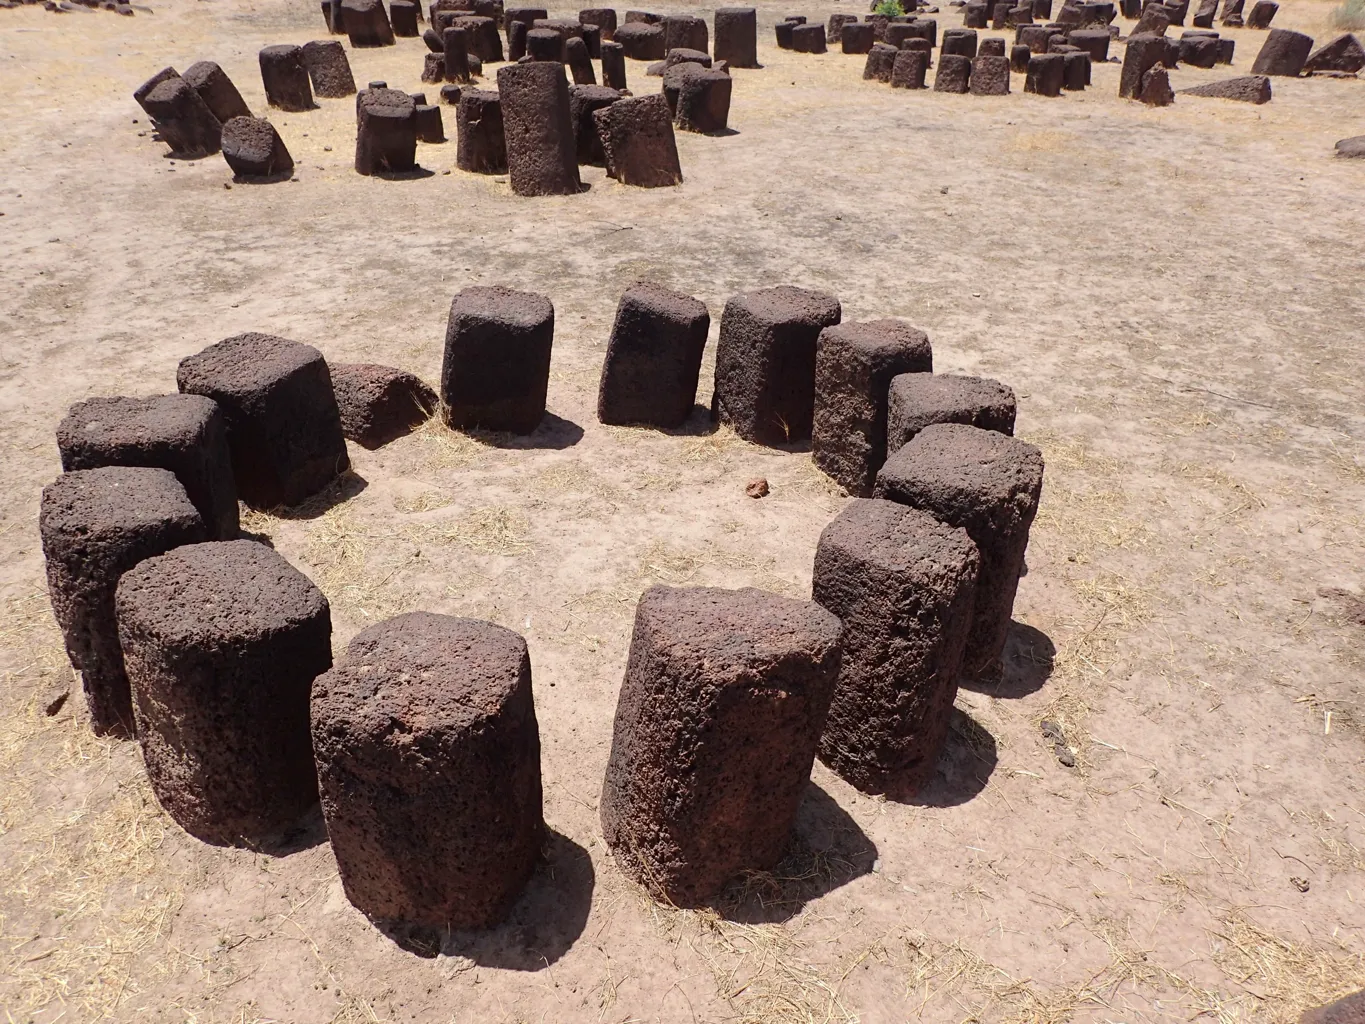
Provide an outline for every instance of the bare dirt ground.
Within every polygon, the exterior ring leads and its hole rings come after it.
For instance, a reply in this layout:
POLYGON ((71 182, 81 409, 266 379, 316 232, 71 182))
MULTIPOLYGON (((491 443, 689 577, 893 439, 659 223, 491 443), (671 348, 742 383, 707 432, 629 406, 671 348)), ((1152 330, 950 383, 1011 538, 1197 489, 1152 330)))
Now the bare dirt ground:
MULTIPOLYGON (((760 71, 737 71, 731 137, 680 136, 684 187, 630 190, 586 169, 591 191, 573 198, 519 199, 496 180, 453 172, 454 142, 418 150, 432 176, 395 182, 354 175, 352 101, 272 117, 298 161, 297 182, 234 187, 222 158, 168 162, 129 93, 162 65, 219 60, 257 112, 266 110, 254 53, 264 44, 322 37, 321 14, 310 0, 172 0, 136 17, 0 10, 0 278, 0 674, 0 1002, 7 1021, 557 1022, 1292 1021, 1307 1006, 1365 984, 1365 803, 1359 694, 1365 601, 1362 349, 1365 163, 1332 158, 1336 139, 1365 132, 1365 81, 1276 80, 1268 107, 1183 97, 1163 111, 1117 100, 1117 65, 1096 67, 1092 91, 1055 100, 910 94, 860 80, 862 58, 776 51, 770 22, 827 7, 762 5, 760 71), (343 502, 247 519, 332 599, 337 650, 364 624, 413 608, 486 617, 529 639, 544 749, 547 861, 509 923, 487 936, 454 935, 434 960, 405 954, 346 903, 320 823, 312 820, 271 853, 211 848, 187 838, 155 805, 135 745, 92 738, 47 605, 36 525, 39 491, 59 470, 52 430, 70 402, 92 395, 173 391, 177 360, 232 333, 263 329, 318 346, 331 360, 388 362, 436 379, 449 298, 469 283, 504 283, 549 294, 558 310, 549 424, 528 441, 463 436, 432 426, 372 454, 356 448, 343 502), (791 855, 775 875, 751 878, 711 913, 655 907, 617 872, 599 837, 597 802, 635 599, 652 582, 759 586, 805 596, 817 534, 847 500, 797 451, 761 450, 711 428, 701 410, 680 434, 601 427, 594 418, 597 376, 618 294, 644 276, 702 297, 716 323, 727 295, 783 281, 835 292, 848 319, 903 316, 931 333, 937 369, 996 375, 1020 394, 1019 433, 1044 448, 1048 477, 1018 602, 1006 678, 994 692, 961 691, 952 741, 932 787, 912 805, 863 797, 817 764, 791 855), (1057 721, 1077 761, 1065 768, 1038 726, 1057 721), (773 494, 751 501, 743 484, 761 474, 773 494)), ((356 77, 417 91, 424 47, 411 38, 383 51, 349 51, 356 77)), ((1327 39, 1329 3, 1289 0, 1275 22, 1327 39)), ((1238 30, 1236 67, 1173 72, 1176 88, 1247 70, 1262 36, 1238 30)), ((658 86, 630 64, 637 92, 658 86)))

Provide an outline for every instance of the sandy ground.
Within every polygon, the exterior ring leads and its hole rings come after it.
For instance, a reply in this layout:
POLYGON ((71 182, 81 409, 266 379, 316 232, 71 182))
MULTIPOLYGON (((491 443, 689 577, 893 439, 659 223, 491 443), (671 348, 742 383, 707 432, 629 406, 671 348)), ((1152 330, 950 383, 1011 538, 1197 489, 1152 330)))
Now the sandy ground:
MULTIPOLYGON (((1336 139, 1365 132, 1365 81, 1278 81, 1268 107, 1183 97, 1163 111, 1117 100, 1118 65, 1096 67, 1092 91, 1055 100, 910 94, 860 80, 861 58, 780 53, 769 42, 775 17, 827 8, 762 6, 761 70, 737 72, 730 138, 679 137, 685 186, 633 191, 585 170, 591 190, 574 198, 518 199, 503 182, 453 171, 454 142, 418 150, 431 176, 393 182, 354 175, 352 101, 272 117, 298 161, 297 182, 234 186, 222 158, 169 162, 129 93, 160 66, 217 59, 260 112, 259 46, 322 36, 315 3, 172 0, 136 17, 0 10, 0 277, 0 599, 0 1003, 8 1020, 523 1022, 1292 1021, 1304 1007, 1365 983, 1365 806, 1359 685, 1364 628, 1362 353, 1365 163, 1332 158, 1336 139), (487 935, 454 935, 433 960, 404 953, 345 902, 321 824, 310 820, 273 853, 211 848, 189 839, 156 806, 134 745, 92 738, 78 690, 55 716, 44 708, 73 684, 47 604, 36 527, 39 489, 59 471, 52 431, 68 404, 90 395, 168 392, 180 358, 237 331, 266 330, 318 346, 331 359, 381 361, 436 379, 449 299, 463 285, 496 282, 548 293, 558 311, 549 422, 530 440, 474 439, 432 426, 372 454, 356 448, 343 502, 248 519, 332 599, 337 650, 364 624, 413 608, 487 617, 529 638, 544 751, 547 860, 508 924, 487 935), (701 411, 681 433, 601 427, 594 418, 597 377, 618 293, 645 276, 699 296, 718 319, 729 294, 784 281, 837 293, 846 319, 903 316, 931 333, 937 369, 996 375, 1020 394, 1019 432, 1045 450, 1048 475, 1001 686, 964 692, 937 780, 911 805, 866 798, 817 765, 789 859, 702 914, 655 907, 616 870, 600 839, 597 801, 636 597, 651 582, 759 586, 805 596, 818 532, 847 500, 798 452, 763 450, 711 429, 701 411), (1078 764, 1061 766, 1038 723, 1060 722, 1078 764), (773 494, 751 501, 743 484, 761 474, 773 494)), ((420 89, 421 41, 350 54, 357 79, 420 89)), ((1327 39, 1329 3, 1289 0, 1275 22, 1327 39)), ((1248 70, 1261 37, 1240 30, 1235 73, 1248 70)), ((1175 71, 1177 88, 1230 74, 1175 71)), ((658 84, 630 65, 637 91, 658 84)))

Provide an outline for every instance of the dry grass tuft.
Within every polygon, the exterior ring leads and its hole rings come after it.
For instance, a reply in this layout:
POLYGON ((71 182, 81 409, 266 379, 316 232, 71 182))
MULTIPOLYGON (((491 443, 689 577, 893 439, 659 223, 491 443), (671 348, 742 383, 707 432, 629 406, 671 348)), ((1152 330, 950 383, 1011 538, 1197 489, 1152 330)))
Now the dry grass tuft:
POLYGON ((509 556, 524 555, 533 549, 529 539, 530 522, 523 512, 505 507, 485 507, 470 510, 453 523, 435 527, 435 533, 440 539, 461 545, 481 553, 509 556))
POLYGON ((1304 1011, 1365 987, 1365 957, 1344 947, 1299 946, 1258 926, 1240 912, 1233 912, 1210 935, 1212 958, 1219 969, 1242 989, 1253 994, 1257 1003, 1248 1006, 1248 1016, 1255 1016, 1274 1024, 1294 1024, 1304 1011))
POLYGON ((436 491, 425 491, 411 497, 395 496, 393 503, 396 510, 405 514, 418 514, 449 506, 455 500, 449 496, 436 491))
POLYGON ((303 556, 310 568, 310 575, 339 614, 367 622, 376 622, 412 609, 413 596, 390 585, 394 577, 407 562, 400 562, 386 569, 371 564, 367 551, 375 539, 361 529, 351 505, 343 504, 332 508, 311 523, 303 556))
POLYGON ((740 437, 728 426, 720 425, 710 434, 686 440, 682 446, 681 458, 684 462, 697 463, 726 459, 730 453, 750 447, 749 443, 740 437))
POLYGON ((452 470, 467 467, 490 449, 469 433, 453 430, 445 424, 440 414, 430 418, 408 436, 392 443, 392 447, 406 457, 404 461, 416 469, 452 470))

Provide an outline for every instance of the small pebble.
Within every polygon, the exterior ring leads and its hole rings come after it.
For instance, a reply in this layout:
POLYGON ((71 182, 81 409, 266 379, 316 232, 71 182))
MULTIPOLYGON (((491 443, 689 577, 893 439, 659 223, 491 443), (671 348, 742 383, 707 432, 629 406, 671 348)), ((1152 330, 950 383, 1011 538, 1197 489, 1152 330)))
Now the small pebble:
POLYGON ((1298 877, 1290 877, 1291 884, 1301 893, 1307 893, 1310 888, 1310 884, 1308 880, 1298 877))
POLYGON ((330 146, 324 146, 324 151, 326 152, 330 152, 332 151, 332 147, 330 146))
POLYGON ((768 481, 764 478, 755 478, 750 480, 745 489, 745 493, 750 497, 756 499, 760 499, 768 495, 770 492, 768 481))

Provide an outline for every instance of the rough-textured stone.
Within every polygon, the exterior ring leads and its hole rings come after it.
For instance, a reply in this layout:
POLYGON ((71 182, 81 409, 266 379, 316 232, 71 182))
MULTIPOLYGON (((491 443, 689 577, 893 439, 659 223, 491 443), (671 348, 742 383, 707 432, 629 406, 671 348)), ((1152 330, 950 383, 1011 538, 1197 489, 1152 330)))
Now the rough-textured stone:
POLYGON ((986 378, 914 372, 893 377, 888 391, 887 456, 896 452, 927 426, 936 423, 958 423, 1012 435, 1016 416, 1016 399, 1011 389, 1000 382, 986 378))
POLYGON ((1150 106, 1164 106, 1171 105, 1174 101, 1174 94, 1169 82, 1169 74, 1165 67, 1153 67, 1144 75, 1142 91, 1138 98, 1144 103, 1150 106))
POLYGON ((1142 91, 1143 79, 1149 69, 1161 63, 1166 49, 1164 38, 1156 35, 1131 35, 1126 45, 1120 77, 1119 97, 1134 99, 1138 99, 1142 91))
POLYGON ((945 30, 941 50, 942 55, 954 54, 973 59, 977 56, 978 42, 978 33, 974 30, 959 28, 945 30))
POLYGON ((398 37, 417 37, 419 33, 418 26, 420 7, 414 0, 390 0, 389 7, 390 24, 394 35, 398 37))
POLYGON ((573 77, 574 84, 580 86, 588 86, 596 84, 595 72, 584 41, 580 38, 571 38, 565 41, 565 59, 573 77))
POLYGON ((691 415, 695 401, 700 367, 710 325, 709 313, 701 301, 651 282, 637 282, 627 289, 619 303, 601 375, 597 407, 599 421, 609 424, 641 423, 666 428, 679 428, 691 415))
POLYGON ((442 69, 444 82, 467 84, 472 80, 472 72, 470 66, 467 33, 463 27, 453 25, 445 28, 441 35, 443 50, 443 60, 442 69))
POLYGON ((548 17, 548 9, 538 7, 507 7, 504 11, 503 18, 504 30, 510 32, 510 25, 515 22, 520 22, 526 25, 528 29, 533 27, 535 21, 544 19, 548 17))
POLYGON ((494 174, 506 173, 507 161, 499 93, 466 87, 461 93, 457 110, 457 145, 456 164, 459 169, 473 173, 494 174))
POLYGON ((927 335, 903 320, 883 320, 826 327, 819 335, 817 346, 812 450, 815 464, 854 496, 871 496, 878 472, 887 457, 888 393, 892 379, 900 374, 932 373, 932 350, 927 335))
POLYGON ((410 432, 433 415, 439 403, 436 393, 416 376, 398 369, 381 365, 334 363, 329 368, 345 437, 368 449, 376 449, 410 432))
POLYGON ((929 52, 917 49, 915 50, 900 50, 895 52, 889 80, 892 88, 921 89, 926 88, 926 78, 929 60, 929 52))
POLYGON ((663 187, 681 184, 683 179, 677 151, 671 112, 663 93, 625 98, 592 114, 603 148, 608 174, 624 184, 646 187, 663 187))
POLYGON ((1224 0, 1221 22, 1225 27, 1240 27, 1244 25, 1243 13, 1244 9, 1244 0, 1224 0))
POLYGON ((1206 29, 1211 28, 1217 12, 1219 0, 1201 0, 1192 20, 1193 27, 1206 29))
POLYGON ((849 505, 822 532, 814 558, 813 599, 841 619, 843 658, 819 752, 820 759, 849 783, 866 792, 909 797, 931 778, 948 730, 973 612, 980 559, 975 545, 963 529, 946 526, 930 514, 889 501, 863 498, 849 505))
POLYGON ((601 45, 601 62, 603 85, 618 90, 626 90, 627 84, 624 51, 621 44, 613 41, 603 41, 601 45))
POLYGON ((1251 75, 1224 79, 1196 87, 1181 90, 1181 94, 1188 95, 1219 98, 1248 102, 1259 105, 1270 101, 1272 97, 1272 87, 1268 77, 1260 75, 1251 75))
POLYGON ((1335 156, 1347 158, 1365 158, 1365 135, 1339 140, 1334 146, 1335 156))
POLYGON ((336 40, 321 40, 307 43, 302 47, 302 56, 316 96, 326 98, 337 98, 354 95, 357 91, 352 72, 342 44, 336 40))
POLYGON ((530 60, 544 62, 563 62, 563 37, 553 29, 543 28, 532 28, 526 33, 525 40, 526 55, 530 60))
POLYGON ((970 76, 972 63, 970 59, 961 55, 941 53, 935 78, 934 90, 939 92, 966 93, 969 89, 970 76))
POLYGON ((868 52, 863 73, 864 80, 873 80, 890 83, 898 53, 903 52, 885 43, 874 43, 868 52))
POLYGON ((63 469, 66 473, 109 466, 131 466, 164 469, 175 474, 203 520, 209 539, 233 539, 239 528, 238 504, 232 471, 225 420, 217 404, 203 396, 175 394, 141 398, 127 397, 94 398, 73 405, 55 431, 63 469))
POLYGON ((674 114, 676 128, 681 130, 704 134, 720 133, 727 131, 733 81, 729 74, 721 70, 701 67, 693 64, 694 71, 680 80, 674 114))
POLYGON ((134 90, 133 97, 140 107, 146 112, 145 99, 155 88, 165 81, 181 77, 178 71, 173 67, 168 66, 162 69, 134 90))
POLYGON ((357 144, 354 167, 362 175, 412 171, 416 166, 416 127, 414 122, 415 104, 411 96, 398 90, 383 88, 363 90, 357 97, 357 144))
POLYGON ((426 53, 424 57, 424 68, 420 78, 423 82, 435 84, 445 82, 445 63, 444 53, 426 53))
POLYGON ((1218 64, 1232 65, 1235 51, 1235 40, 1219 38, 1219 47, 1218 64))
POLYGON ((1357 73, 1365 68, 1365 49, 1354 35, 1346 32, 1313 52, 1306 60, 1303 70, 1307 72, 1336 71, 1350 73, 1357 73))
POLYGON ((1285 29, 1271 29, 1251 68, 1253 74, 1289 77, 1297 77, 1302 72, 1312 49, 1313 39, 1305 34, 1285 29))
POLYGON ((449 21, 449 27, 457 27, 465 29, 468 52, 481 62, 494 63, 503 61, 504 53, 497 20, 491 17, 461 15, 449 21))
POLYGON ((792 32, 792 49, 797 52, 820 54, 827 52, 825 33, 823 26, 816 24, 795 25, 792 32))
POLYGON ((164 80, 143 97, 142 105, 162 140, 170 147, 174 155, 186 158, 202 157, 219 151, 221 144, 221 124, 195 89, 183 77, 175 76, 164 80))
POLYGON ((1064 61, 1063 88, 1069 91, 1083 91, 1090 82, 1091 72, 1091 60, 1089 54, 1084 52, 1068 52, 1063 54, 1064 61))
POLYGON ((963 667, 971 675, 987 675, 997 671, 1010 622, 1013 603, 1043 479, 1043 459, 1037 448, 998 432, 955 423, 937 423, 924 427, 912 440, 889 457, 878 477, 875 495, 923 510, 949 525, 965 529, 979 549, 981 564, 972 623, 963 667))
POLYGON ((973 62, 970 80, 970 90, 973 95, 991 96, 996 95, 1008 95, 1010 91, 1010 64, 1008 58, 1002 56, 980 55, 973 62))
POLYGON ((213 398, 223 412, 238 496, 250 506, 263 509, 295 505, 319 491, 350 466, 328 369, 320 352, 310 346, 265 334, 251 333, 231 337, 181 361, 176 375, 180 392, 213 398))
POLYGON ((1271 22, 1278 11, 1279 5, 1271 0, 1256 0, 1246 17, 1246 27, 1249 29, 1264 30, 1269 28, 1271 22))
POLYGON ((341 0, 343 24, 352 47, 373 47, 394 45, 394 34, 383 4, 382 0, 341 0))
POLYGON ((1034 54, 1030 57, 1024 91, 1050 97, 1060 96, 1065 76, 1065 55, 1056 53, 1046 54, 1034 54))
POLYGON ((480 428, 523 435, 532 434, 544 416, 554 329, 554 307, 546 296, 500 287, 476 287, 463 289, 453 299, 449 316, 440 389, 446 422, 454 428, 480 428))
POLYGON ((603 42, 613 40, 618 21, 615 9, 607 8, 580 10, 578 17, 579 22, 584 25, 597 25, 601 32, 600 38, 603 42))
POLYGON ((576 142, 577 161, 581 165, 604 166, 605 157, 595 123, 592 117, 593 112, 610 105, 623 97, 620 91, 609 87, 592 85, 575 85, 570 88, 570 118, 576 142))
POLYGON ((224 157, 237 178, 248 179, 289 177, 295 167, 292 157, 278 133, 268 120, 243 116, 230 119, 222 128, 221 146, 224 157))
POLYGON ((859 23, 858 15, 845 13, 835 13, 830 15, 827 23, 826 36, 827 43, 834 44, 842 41, 842 32, 843 26, 850 23, 855 24, 859 23))
POLYGON ((578 173, 577 150, 570 117, 568 85, 562 66, 545 61, 503 66, 497 74, 507 152, 509 178, 513 192, 526 196, 577 194, 582 188, 578 173))
POLYGON ((1219 39, 1215 36, 1185 34, 1179 41, 1179 61, 1190 66, 1207 69, 1214 67, 1218 61, 1219 51, 1219 39))
POLYGON ((295 45, 281 44, 264 47, 259 53, 259 63, 266 94, 269 105, 286 111, 295 112, 309 110, 315 108, 308 70, 304 62, 302 48, 295 45))
POLYGON ((1132 32, 1132 36, 1150 34, 1164 36, 1171 23, 1171 12, 1165 5, 1159 2, 1150 2, 1143 9, 1142 14, 1132 32))
POLYGON ((677 14, 664 17, 661 24, 664 34, 664 52, 678 48, 692 49, 704 52, 709 52, 709 35, 706 22, 702 18, 688 14, 677 14))
POLYGON ((978 56, 1008 57, 1006 50, 1006 41, 998 37, 991 37, 979 40, 978 51, 978 56))
POLYGON ((679 907, 703 906, 741 871, 771 869, 781 857, 805 790, 840 664, 839 620, 820 606, 754 590, 654 587, 645 592, 638 604, 629 658, 615 716, 612 749, 600 802, 603 833, 620 867, 653 893, 679 907))
POLYGON ((1011 71, 1017 73, 1027 73, 1032 54, 1030 47, 1025 44, 1016 44, 1011 47, 1009 60, 1011 71))
POLYGON ((1332 1003, 1306 1010, 1300 1018, 1300 1024, 1365 1024, 1365 991, 1356 991, 1332 1003))
POLYGON ((758 68, 756 10, 751 7, 723 7, 715 9, 714 16, 715 39, 713 52, 716 60, 724 60, 732 68, 758 68))
POLYGON ((145 561, 123 576, 115 595, 119 632, 133 694, 135 716, 148 778, 161 805, 190 835, 215 844, 255 843, 288 827, 317 802, 317 785, 309 733, 309 694, 312 680, 331 665, 330 612, 327 600, 315 586, 271 548, 250 539, 189 545, 145 561))
POLYGON ((624 55, 632 59, 653 61, 663 59, 665 52, 664 32, 661 25, 627 21, 616 30, 613 39, 622 46, 624 55))
POLYGON ((415 611, 372 626, 355 635, 341 660, 312 683, 311 726, 322 808, 344 890, 350 902, 377 923, 419 929, 438 941, 448 929, 488 928, 503 919, 533 872, 544 835, 539 735, 533 700, 531 663, 525 639, 508 629, 478 620, 415 611))
POLYGON ((873 25, 865 23, 856 22, 844 24, 841 30, 841 47, 844 54, 860 55, 869 53, 875 42, 875 33, 873 25))
POLYGON ((811 436, 814 413, 817 340, 822 330, 841 322, 841 306, 832 295, 789 286, 780 286, 733 296, 726 304, 721 321, 715 373, 714 410, 721 421, 732 425, 738 435, 757 444, 782 444, 804 441, 811 436))
POLYGON ((1068 40, 1070 44, 1078 47, 1088 53, 1092 62, 1097 63, 1105 63, 1108 59, 1111 36, 1107 30, 1101 29, 1079 29, 1068 33, 1068 40))
POLYGON ((193 87, 217 120, 224 125, 232 118, 240 116, 251 117, 250 111, 235 85, 219 65, 211 61, 200 61, 190 66, 182 77, 193 87))
POLYGON ((43 491, 38 519, 49 595, 71 665, 80 672, 94 732, 129 738, 135 731, 129 684, 118 635, 114 591, 122 575, 140 562, 184 544, 200 542, 206 537, 204 521, 175 475, 167 469, 146 466, 114 465, 66 472, 43 491))

